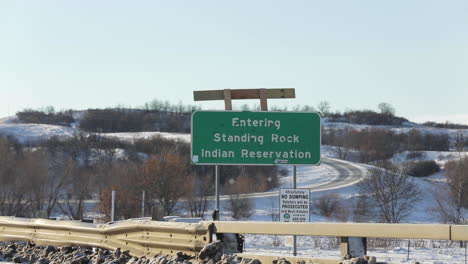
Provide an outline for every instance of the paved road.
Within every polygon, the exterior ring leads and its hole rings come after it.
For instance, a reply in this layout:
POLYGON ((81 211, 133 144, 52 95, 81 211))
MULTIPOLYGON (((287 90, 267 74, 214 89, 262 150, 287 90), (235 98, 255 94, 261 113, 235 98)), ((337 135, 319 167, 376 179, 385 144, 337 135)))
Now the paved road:
MULTIPOLYGON (((300 188, 309 188, 311 192, 316 192, 321 191, 341 188, 352 185, 358 183, 367 172, 366 168, 360 165, 336 159, 322 158, 322 162, 320 166, 328 166, 332 170, 334 175, 333 180, 319 184, 312 184, 304 186, 300 186, 300 188)), ((266 197, 277 196, 279 191, 269 191, 271 192, 251 193, 241 195, 244 197, 253 198, 266 197)), ((230 196, 226 195, 220 196, 220 200, 228 200, 230 196)), ((210 200, 214 199, 214 197, 209 197, 210 200)))

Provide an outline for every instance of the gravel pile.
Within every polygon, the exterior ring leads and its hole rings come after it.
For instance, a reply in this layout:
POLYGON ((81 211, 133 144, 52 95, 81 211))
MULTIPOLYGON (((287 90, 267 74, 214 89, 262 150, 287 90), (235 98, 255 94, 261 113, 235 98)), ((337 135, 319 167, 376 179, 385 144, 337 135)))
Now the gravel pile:
POLYGON ((177 256, 170 256, 160 255, 150 259, 145 257, 140 257, 131 256, 128 251, 122 251, 118 249, 114 251, 102 249, 71 246, 58 247, 50 246, 39 246, 29 242, 27 243, 14 243, 2 244, 0 247, 0 260, 17 263, 46 264, 132 264, 189 264, 191 257, 178 252, 177 256))
MULTIPOLYGON (((41 264, 262 264, 258 259, 251 259, 239 257, 231 254, 221 242, 214 242, 204 247, 199 253, 198 258, 183 254, 181 251, 174 256, 166 255, 158 255, 151 258, 131 256, 128 251, 121 251, 119 248, 114 251, 103 249, 87 247, 67 246, 60 247, 50 246, 39 246, 28 242, 26 243, 0 243, 0 261, 6 261, 16 263, 41 264)), ((356 258, 344 260, 340 263, 347 264, 368 264, 375 263, 375 259, 356 258)), ((272 264, 292 264, 285 259, 274 260, 272 264)), ((299 262, 296 264, 307 264, 304 262, 299 262)))

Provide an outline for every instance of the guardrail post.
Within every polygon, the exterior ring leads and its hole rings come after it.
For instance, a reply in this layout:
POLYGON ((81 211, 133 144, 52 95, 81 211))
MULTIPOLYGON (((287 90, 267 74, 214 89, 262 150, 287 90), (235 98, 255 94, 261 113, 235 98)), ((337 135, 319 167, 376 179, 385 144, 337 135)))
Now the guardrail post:
POLYGON ((366 255, 367 253, 367 238, 357 237, 340 237, 340 240, 341 256, 344 257, 348 255, 352 257, 361 257, 366 255))
POLYGON ((348 255, 349 255, 349 244, 348 237, 340 237, 340 242, 341 256, 344 257, 348 255))

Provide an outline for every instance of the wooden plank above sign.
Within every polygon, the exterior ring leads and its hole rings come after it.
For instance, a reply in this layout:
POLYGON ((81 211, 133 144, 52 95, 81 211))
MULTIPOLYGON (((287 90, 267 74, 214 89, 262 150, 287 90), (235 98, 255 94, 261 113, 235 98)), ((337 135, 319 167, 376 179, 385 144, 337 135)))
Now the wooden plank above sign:
MULTIPOLYGON (((220 100, 225 100, 225 90, 206 90, 204 91, 194 91, 194 101, 220 100)), ((261 94, 261 89, 225 89, 230 90, 231 94, 231 99, 259 99, 261 94)), ((268 99, 291 98, 295 98, 295 88, 277 88, 275 89, 266 89, 266 94, 268 99)))

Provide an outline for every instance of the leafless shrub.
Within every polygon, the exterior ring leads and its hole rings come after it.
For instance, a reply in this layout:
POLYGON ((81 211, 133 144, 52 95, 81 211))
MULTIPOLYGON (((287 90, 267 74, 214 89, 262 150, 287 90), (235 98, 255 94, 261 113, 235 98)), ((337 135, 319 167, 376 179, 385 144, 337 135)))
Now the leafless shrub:
POLYGON ((253 212, 253 206, 252 202, 249 198, 242 196, 239 194, 230 194, 229 197, 229 202, 227 208, 231 213, 232 218, 236 219, 234 220, 246 219, 252 216, 253 212))
POLYGON ((248 218, 253 214, 254 206, 253 202, 248 198, 241 194, 246 193, 252 190, 252 181, 250 178, 243 176, 239 176, 235 182, 228 188, 229 198, 227 209, 231 212, 231 216, 236 220, 248 218))
POLYGON ((326 217, 333 218, 337 219, 341 221, 347 221, 349 214, 349 210, 341 200, 340 196, 336 194, 326 194, 321 196, 316 200, 315 199, 312 203, 314 207, 318 212, 321 215, 326 217))

